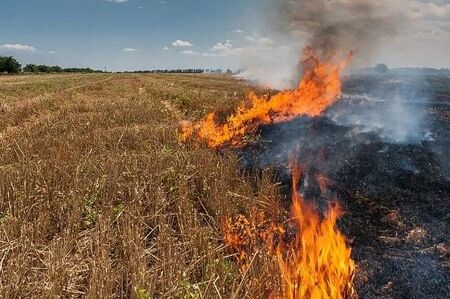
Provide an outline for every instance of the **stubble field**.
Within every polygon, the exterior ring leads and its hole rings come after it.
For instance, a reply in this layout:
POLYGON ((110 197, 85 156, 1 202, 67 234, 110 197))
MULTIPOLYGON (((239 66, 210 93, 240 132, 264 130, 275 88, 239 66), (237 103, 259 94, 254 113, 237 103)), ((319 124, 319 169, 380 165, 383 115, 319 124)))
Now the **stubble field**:
MULTIPOLYGON (((0 298, 271 298, 283 292, 278 262, 265 246, 252 236, 258 229, 236 215, 257 216, 262 212, 275 219, 284 195, 282 180, 277 179, 276 169, 244 174, 245 154, 239 161, 232 149, 215 151, 195 142, 180 142, 178 132, 183 121, 197 119, 214 110, 219 120, 223 120, 254 86, 224 75, 90 74, 0 76, 0 298), (238 220, 244 229, 237 232, 236 237, 252 242, 241 244, 247 254, 243 268, 236 264, 240 257, 224 244, 223 227, 226 219, 238 220)), ((346 162, 332 178, 337 184, 329 189, 336 193, 346 213, 338 226, 348 238, 356 264, 355 288, 361 298, 439 298, 448 293, 449 261, 448 233, 449 201, 449 104, 448 77, 407 78, 399 81, 388 77, 354 78, 345 81, 344 92, 356 96, 343 99, 333 108, 339 112, 340 107, 354 116, 369 109, 388 107, 390 95, 381 93, 387 90, 412 91, 404 97, 410 101, 404 107, 416 107, 417 111, 427 111, 426 126, 429 137, 418 144, 393 143, 376 139, 370 147, 364 147, 354 156, 336 159, 346 162), (421 88, 404 88, 418 83, 425 86, 426 93, 413 94, 421 88), (387 101, 371 101, 371 96, 387 101), (382 147, 390 150, 375 150, 382 147)), ((273 133, 271 141, 263 138, 271 127, 261 128, 256 145, 262 145, 271 158, 277 159, 277 152, 270 149, 291 140, 282 134, 273 133)), ((341 127, 315 119, 329 141, 334 138, 341 127)), ((312 133, 311 141, 321 136, 314 131, 303 132, 301 126, 292 131, 293 140, 312 133)), ((306 120, 299 119, 286 124, 294 125, 306 120)), ((262 228, 271 224, 263 221, 262 228)))
POLYGON ((234 263, 229 251, 223 245, 219 226, 224 217, 249 209, 250 204, 266 205, 276 199, 276 186, 267 179, 256 184, 248 182, 239 172, 236 158, 227 154, 221 155, 200 146, 181 144, 176 133, 180 120, 197 118, 212 110, 226 111, 242 98, 249 86, 225 76, 185 75, 131 75, 105 74, 79 75, 0 76, 0 297, 5 298, 221 298, 259 298, 271 292, 279 283, 275 262, 261 263, 255 260, 247 271, 241 272, 234 263))

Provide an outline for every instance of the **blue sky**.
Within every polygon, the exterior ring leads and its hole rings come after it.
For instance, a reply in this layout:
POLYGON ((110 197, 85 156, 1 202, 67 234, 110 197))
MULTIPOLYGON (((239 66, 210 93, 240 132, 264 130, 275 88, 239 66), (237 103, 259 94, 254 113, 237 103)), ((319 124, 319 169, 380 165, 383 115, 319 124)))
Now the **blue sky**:
POLYGON ((240 42, 245 41, 245 19, 255 17, 258 13, 254 10, 262 0, 229 0, 225 1, 207 0, 130 0, 126 1, 88 0, 0 0, 0 45, 11 45, 0 49, 0 53, 5 54, 12 53, 24 63, 32 62, 76 66, 91 66, 97 68, 107 67, 112 70, 152 68, 168 68, 197 66, 226 67, 231 63, 224 57, 200 55, 206 53, 218 43, 226 44, 226 40, 240 42), (34 47, 20 49, 20 45, 34 47), (185 42, 174 44, 177 40, 185 42), (186 46, 188 41, 192 46, 186 46))
MULTIPOLYGON (((285 73, 297 64, 299 51, 305 41, 284 39, 266 28, 269 4, 279 0, 0 0, 0 55, 12 55, 18 58, 22 64, 30 63, 85 67, 101 69, 105 67, 112 71, 164 68, 213 67, 250 69, 255 76, 264 77, 276 72, 285 73)), ((376 53, 370 59, 371 63, 385 62, 391 67, 412 66, 450 67, 450 0, 391 0, 376 2, 381 11, 404 22, 396 35, 386 36, 376 53)), ((335 3, 344 3, 350 0, 326 0, 335 3)))

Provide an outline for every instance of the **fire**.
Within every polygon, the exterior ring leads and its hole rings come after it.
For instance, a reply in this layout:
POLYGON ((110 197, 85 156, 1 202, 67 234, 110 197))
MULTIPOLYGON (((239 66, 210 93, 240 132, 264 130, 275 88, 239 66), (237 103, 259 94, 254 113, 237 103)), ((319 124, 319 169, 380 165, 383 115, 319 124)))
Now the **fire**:
MULTIPOLYGON (((351 257, 351 251, 343 235, 338 229, 336 223, 342 213, 337 203, 331 204, 325 216, 321 216, 312 203, 304 199, 297 187, 302 171, 294 162, 290 168, 292 175, 292 210, 281 212, 254 210, 248 216, 240 215, 234 218, 225 220, 222 224, 225 243, 235 252, 239 264, 244 268, 251 266, 252 257, 261 252, 261 245, 278 264, 282 286, 282 297, 292 299, 312 298, 316 299, 355 298, 356 294, 353 287, 355 265, 351 257)), ((304 75, 296 89, 283 91, 273 96, 258 97, 254 92, 249 95, 249 102, 239 105, 235 113, 228 117, 225 123, 217 124, 215 113, 211 113, 197 123, 183 123, 181 138, 185 141, 192 138, 214 148, 218 148, 226 144, 233 146, 244 145, 243 137, 256 131, 261 124, 276 123, 290 120, 302 115, 319 116, 336 101, 341 92, 340 74, 352 55, 340 60, 340 54, 326 55, 311 48, 306 48, 302 61, 304 69, 304 75)), ((322 192, 326 192, 330 180, 318 174, 316 180, 322 192)))
POLYGON ((232 248, 240 265, 245 269, 248 265, 252 255, 259 250, 258 245, 262 243, 270 254, 276 259, 279 268, 282 285, 281 295, 277 293, 273 294, 273 298, 300 299, 324 299, 357 298, 353 285, 353 281, 355 270, 355 264, 351 257, 351 250, 347 245, 346 239, 338 229, 336 223, 341 214, 341 210, 337 203, 331 204, 325 216, 321 217, 313 205, 302 197, 297 187, 301 173, 300 167, 296 166, 291 168, 292 174, 292 209, 289 219, 284 221, 276 220, 265 212, 261 211, 251 211, 249 218, 241 215, 233 219, 226 220, 222 226, 225 243, 232 248))
POLYGON ((329 106, 333 104, 341 93, 341 85, 340 76, 343 69, 347 64, 351 56, 341 59, 338 54, 330 55, 322 55, 308 46, 304 51, 302 62, 304 69, 304 75, 296 89, 283 91, 271 97, 259 97, 254 93, 249 93, 249 103, 241 103, 233 115, 229 116, 225 124, 217 124, 215 112, 209 114, 197 123, 183 123, 181 137, 184 142, 191 138, 204 142, 211 148, 218 148, 225 144, 236 146, 242 145, 242 136, 255 131, 259 125, 286 121, 302 115, 317 116, 323 113, 329 106))
POLYGON ((298 191, 297 186, 301 172, 298 166, 292 168, 292 218, 299 231, 294 240, 287 248, 277 247, 276 254, 284 284, 284 298, 294 299, 307 298, 347 298, 355 296, 354 289, 352 284, 355 270, 355 265, 351 257, 351 249, 347 246, 345 238, 335 225, 342 212, 337 204, 332 204, 324 218, 322 219, 312 204, 305 201, 298 191))

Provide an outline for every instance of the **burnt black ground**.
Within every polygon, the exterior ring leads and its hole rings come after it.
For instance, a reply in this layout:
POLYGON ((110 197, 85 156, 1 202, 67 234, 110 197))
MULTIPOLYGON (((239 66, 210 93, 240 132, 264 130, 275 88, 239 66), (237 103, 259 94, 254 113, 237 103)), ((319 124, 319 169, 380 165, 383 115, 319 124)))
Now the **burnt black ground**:
POLYGON ((240 152, 243 168, 250 171, 272 168, 285 189, 285 207, 289 207, 290 175, 287 168, 289 154, 298 150, 298 161, 305 171, 299 186, 306 197, 315 200, 321 211, 325 211, 327 198, 337 197, 346 212, 339 224, 346 236, 352 239, 353 257, 357 263, 356 287, 360 298, 450 298, 450 188, 448 154, 450 135, 448 113, 450 100, 439 93, 439 99, 432 98, 426 102, 414 100, 411 104, 427 111, 427 117, 421 125, 421 132, 409 139, 400 142, 387 138, 378 130, 369 130, 362 125, 349 124, 339 118, 342 112, 357 114, 361 110, 374 109, 385 102, 370 103, 356 96, 345 98, 327 112, 325 117, 317 118, 302 117, 289 122, 260 127, 260 141, 247 147, 240 152), (325 194, 321 194, 315 176, 320 173, 335 182, 325 194))

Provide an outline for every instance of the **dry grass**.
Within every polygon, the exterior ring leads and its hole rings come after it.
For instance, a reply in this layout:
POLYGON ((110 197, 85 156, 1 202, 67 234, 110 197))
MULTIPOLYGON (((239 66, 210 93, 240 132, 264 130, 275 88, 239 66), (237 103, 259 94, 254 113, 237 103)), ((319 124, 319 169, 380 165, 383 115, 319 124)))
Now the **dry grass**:
POLYGON ((272 291, 277 282, 272 263, 263 263, 257 258, 248 272, 243 273, 237 268, 221 240, 220 221, 225 216, 246 210, 257 201, 269 201, 276 197, 276 188, 268 181, 260 182, 257 189, 240 175, 235 157, 218 154, 195 145, 186 145, 179 142, 175 131, 181 119, 194 119, 213 109, 227 110, 243 97, 246 86, 228 77, 196 75, 97 75, 79 75, 0 77, 0 298, 79 298, 262 298, 272 291))

